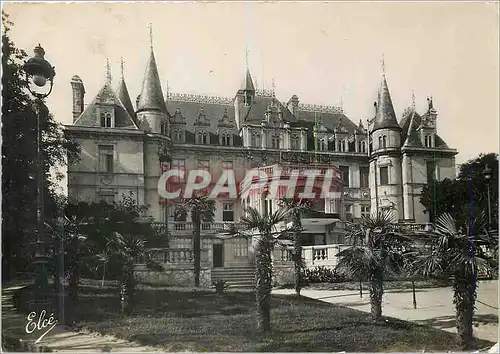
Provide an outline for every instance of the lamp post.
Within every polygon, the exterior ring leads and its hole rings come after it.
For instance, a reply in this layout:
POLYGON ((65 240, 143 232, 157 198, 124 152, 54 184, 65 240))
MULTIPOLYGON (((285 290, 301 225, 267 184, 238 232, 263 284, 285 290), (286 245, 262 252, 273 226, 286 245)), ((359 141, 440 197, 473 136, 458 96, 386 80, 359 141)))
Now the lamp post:
POLYGON ((47 271, 48 257, 47 250, 48 252, 44 218, 44 158, 42 144, 42 117, 48 116, 48 110, 44 103, 44 99, 49 96, 52 90, 55 73, 54 69, 48 61, 44 59, 45 50, 39 45, 34 48, 34 56, 24 63, 23 68, 26 75, 26 87, 35 98, 32 108, 37 116, 37 218, 37 233, 35 261, 34 262, 37 269, 37 275, 35 280, 36 294, 36 304, 43 307, 47 304, 48 276, 47 271))
POLYGON ((489 168, 487 164, 486 163, 485 168, 482 173, 487 182, 487 193, 488 213, 488 223, 490 228, 492 223, 491 220, 491 211, 490 192, 490 183, 492 175, 493 174, 491 169, 489 168))

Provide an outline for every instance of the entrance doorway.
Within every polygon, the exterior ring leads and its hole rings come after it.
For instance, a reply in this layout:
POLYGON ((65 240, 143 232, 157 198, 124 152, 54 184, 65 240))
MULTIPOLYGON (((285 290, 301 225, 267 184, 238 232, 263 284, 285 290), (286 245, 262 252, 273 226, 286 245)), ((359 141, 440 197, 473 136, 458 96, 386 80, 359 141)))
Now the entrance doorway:
POLYGON ((213 244, 213 267, 216 268, 224 267, 224 259, 223 244, 213 244))

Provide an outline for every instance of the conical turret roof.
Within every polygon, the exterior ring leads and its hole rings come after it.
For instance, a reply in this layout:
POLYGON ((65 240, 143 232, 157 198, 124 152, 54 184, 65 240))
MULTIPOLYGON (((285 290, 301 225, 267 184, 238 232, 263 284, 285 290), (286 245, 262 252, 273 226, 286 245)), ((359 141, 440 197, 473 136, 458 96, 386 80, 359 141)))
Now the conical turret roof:
POLYGON ((130 97, 124 78, 122 77, 117 90, 117 95, 120 100, 123 104, 126 109, 131 116, 134 116, 134 110, 130 97))
POLYGON ((240 89, 244 91, 250 91, 254 92, 255 90, 255 89, 251 75, 249 69, 247 69, 246 72, 245 78, 243 81, 240 89))
POLYGON ((138 104, 137 111, 154 110, 160 111, 167 112, 166 106, 161 87, 158 71, 154 54, 152 49, 150 56, 146 69, 141 92, 138 104))
POLYGON ((398 123, 392 102, 385 75, 384 75, 382 83, 378 94, 378 98, 376 114, 373 128, 372 132, 378 129, 386 128, 401 129, 398 123))

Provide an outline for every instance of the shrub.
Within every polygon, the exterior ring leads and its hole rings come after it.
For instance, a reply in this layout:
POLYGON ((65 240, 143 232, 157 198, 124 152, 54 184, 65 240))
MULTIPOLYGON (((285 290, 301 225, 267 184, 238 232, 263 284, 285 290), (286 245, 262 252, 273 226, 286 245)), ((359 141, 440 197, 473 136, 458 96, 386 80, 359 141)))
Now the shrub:
POLYGON ((221 279, 218 279, 212 283, 214 287, 217 294, 222 295, 229 286, 226 281, 221 279))
POLYGON ((305 269, 303 275, 303 280, 309 284, 312 283, 334 283, 346 281, 347 280, 337 274, 334 269, 327 268, 323 266, 319 266, 313 269, 305 269))

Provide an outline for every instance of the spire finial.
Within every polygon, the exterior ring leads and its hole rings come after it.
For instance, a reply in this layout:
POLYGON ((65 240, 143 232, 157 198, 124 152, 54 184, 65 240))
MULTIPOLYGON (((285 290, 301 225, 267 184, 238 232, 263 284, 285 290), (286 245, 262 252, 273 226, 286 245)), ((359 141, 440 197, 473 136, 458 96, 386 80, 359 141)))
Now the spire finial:
POLYGON ((168 80, 166 82, 166 94, 168 100, 170 93, 170 88, 168 80))
POLYGON ((273 76, 272 78, 272 95, 274 99, 275 96, 275 80, 273 76))
POLYGON ((415 100, 415 90, 412 90, 412 109, 415 110, 415 105, 416 107, 415 100))
POLYGON ((343 109, 343 96, 341 96, 340 99, 340 107, 342 111, 343 109))
POLYGON ((249 68, 249 50, 247 46, 245 46, 245 67, 247 71, 249 68))
POLYGON ((152 23, 149 23, 149 29, 150 35, 149 33, 150 39, 150 45, 152 49, 153 47, 153 28, 152 23))
POLYGON ((123 80, 124 77, 124 60, 122 56, 121 58, 121 76, 123 80))
POLYGON ((384 53, 382 53, 381 65, 382 69, 382 73, 385 77, 385 62, 384 53))
POLYGON ((107 84, 111 84, 112 78, 111 73, 111 69, 109 59, 108 57, 106 60, 106 80, 107 84))

